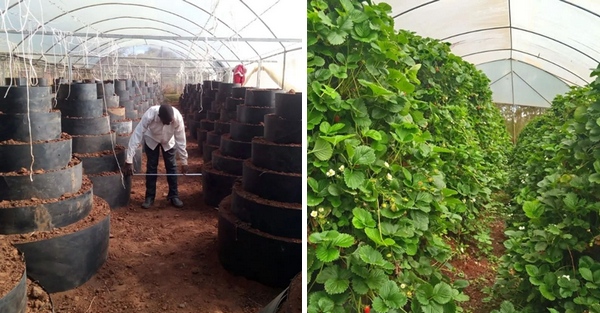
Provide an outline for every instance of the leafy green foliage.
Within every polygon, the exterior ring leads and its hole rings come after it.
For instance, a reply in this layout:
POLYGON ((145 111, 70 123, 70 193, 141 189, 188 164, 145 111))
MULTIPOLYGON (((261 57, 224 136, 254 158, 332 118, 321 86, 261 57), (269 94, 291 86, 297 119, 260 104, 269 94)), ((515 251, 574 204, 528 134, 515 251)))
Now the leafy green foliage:
POLYGON ((537 185, 545 176, 554 172, 560 165, 555 158, 560 148, 560 144, 565 136, 564 126, 566 119, 574 113, 576 108, 591 102, 593 98, 589 94, 591 90, 589 86, 573 88, 567 94, 557 96, 553 101, 551 109, 543 115, 535 118, 527 124, 519 136, 515 147, 509 158, 509 164, 511 164, 510 179, 508 191, 517 203, 522 204, 523 200, 531 197, 531 193, 538 189, 537 185))
POLYGON ((446 187, 458 192, 457 198, 464 203, 457 209, 464 219, 454 233, 468 233, 483 250, 492 243, 483 236, 485 224, 480 222, 481 209, 493 205, 491 195, 506 185, 508 176, 508 153, 511 149, 510 137, 505 128, 503 118, 491 99, 491 93, 489 86, 490 80, 471 64, 450 53, 449 45, 433 39, 425 38, 406 32, 401 32, 409 41, 409 50, 414 59, 422 65, 417 77, 421 84, 416 87, 415 98, 421 101, 419 107, 424 117, 419 122, 428 129, 436 146, 447 149, 439 155, 443 162, 439 169, 444 172, 446 187))
MULTIPOLYGON (((520 136, 512 157, 511 192, 514 197, 514 212, 506 232, 508 238, 504 244, 507 249, 502 259, 503 263, 495 289, 499 295, 510 299, 511 303, 506 302, 498 312, 513 312, 516 306, 519 312, 600 312, 600 290, 597 284, 600 277, 600 229, 600 217, 599 187, 596 179, 600 165, 600 126, 597 121, 600 116, 600 84, 598 79, 589 86, 572 89, 568 94, 555 98, 551 110, 529 124, 520 136)), ((600 72, 600 66, 592 75, 597 76, 600 72)))
POLYGON ((446 240, 448 233, 461 231, 464 220, 475 221, 476 207, 485 205, 491 192, 506 181, 504 166, 509 139, 499 113, 491 103, 487 78, 473 67, 450 53, 447 45, 403 31, 395 31, 390 6, 384 3, 373 4, 369 2, 311 0, 308 4, 308 108, 307 112, 309 237, 308 256, 309 312, 361 312, 365 305, 371 306, 373 312, 461 312, 458 303, 469 299, 461 291, 465 283, 455 284, 439 270, 452 254, 446 240))

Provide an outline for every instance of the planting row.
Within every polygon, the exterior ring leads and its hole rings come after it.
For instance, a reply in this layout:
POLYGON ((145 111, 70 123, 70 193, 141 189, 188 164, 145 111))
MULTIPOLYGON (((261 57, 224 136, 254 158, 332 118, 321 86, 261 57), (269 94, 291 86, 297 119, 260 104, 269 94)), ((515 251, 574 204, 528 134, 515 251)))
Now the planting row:
POLYGON ((119 168, 125 153, 123 141, 127 142, 133 127, 131 120, 123 121, 127 113, 118 106, 119 98, 127 100, 136 93, 127 94, 127 81, 58 83, 54 88, 41 84, 31 86, 23 79, 12 79, 0 89, 6 96, 0 100, 0 134, 0 156, 3 162, 0 168, 0 245, 4 246, 0 260, 0 271, 5 277, 0 284, 0 312, 23 312, 27 309, 47 312, 47 294, 75 288, 89 280, 104 263, 107 257, 110 227, 110 209, 128 205, 130 193, 130 180, 123 177, 119 168), (112 89, 113 85, 126 86, 124 90, 112 89), (26 300, 28 294, 34 300, 29 305, 26 300), (28 283, 24 276, 29 277, 37 283, 28 283))

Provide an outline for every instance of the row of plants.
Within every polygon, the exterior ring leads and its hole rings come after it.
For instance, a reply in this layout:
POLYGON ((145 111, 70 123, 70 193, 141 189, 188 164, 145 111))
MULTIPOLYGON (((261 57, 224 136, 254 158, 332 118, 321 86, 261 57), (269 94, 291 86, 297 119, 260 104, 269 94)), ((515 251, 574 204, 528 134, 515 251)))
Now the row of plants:
POLYGON ((474 242, 482 251, 486 251, 491 243, 489 231, 485 223, 481 223, 481 211, 500 205, 492 197, 493 193, 504 188, 508 181, 508 154, 512 147, 510 137, 506 129, 504 119, 492 100, 492 94, 489 86, 490 80, 472 64, 451 53, 448 44, 435 39, 421 37, 401 30, 409 40, 409 50, 416 61, 422 64, 418 77, 422 84, 416 87, 415 96, 422 104, 419 108, 425 115, 433 141, 437 145, 453 151, 440 156, 443 162, 440 170, 445 173, 447 188, 457 191, 456 198, 463 203, 457 203, 457 212, 463 220, 452 229, 456 240, 474 242))
POLYGON ((507 182, 506 162, 510 141, 498 109, 492 104, 488 79, 472 65, 451 54, 448 45, 404 31, 395 31, 390 6, 384 3, 346 0, 313 0, 308 2, 308 108, 307 112, 308 146, 308 254, 309 312, 461 312, 460 303, 469 299, 462 291, 467 285, 467 281, 450 279, 442 271, 452 255, 449 236, 474 230, 480 209, 492 203, 490 195, 507 182))
MULTIPOLYGON (((577 107, 588 104, 592 101, 590 85, 582 87, 574 87, 564 95, 558 95, 553 101, 550 109, 543 114, 531 120, 523 129, 512 152, 509 156, 509 162, 511 166, 509 183, 507 189, 516 204, 522 204, 524 199, 531 198, 530 194, 538 189, 537 185, 545 176, 554 172, 560 165, 554 157, 561 148, 559 143, 566 137, 562 127, 573 114, 577 107)), ((512 206, 518 212, 522 212, 519 207, 512 206)))
MULTIPOLYGON (((530 122, 519 137, 514 153, 511 157, 512 169, 509 190, 513 196, 512 213, 507 222, 505 253, 494 290, 496 297, 507 299, 496 312, 508 313, 513 312, 567 312, 600 312, 600 100, 600 81, 597 77, 589 86, 574 88, 567 94, 554 100, 550 111, 530 122)), ((600 74, 600 67, 591 73, 594 78, 600 74)))

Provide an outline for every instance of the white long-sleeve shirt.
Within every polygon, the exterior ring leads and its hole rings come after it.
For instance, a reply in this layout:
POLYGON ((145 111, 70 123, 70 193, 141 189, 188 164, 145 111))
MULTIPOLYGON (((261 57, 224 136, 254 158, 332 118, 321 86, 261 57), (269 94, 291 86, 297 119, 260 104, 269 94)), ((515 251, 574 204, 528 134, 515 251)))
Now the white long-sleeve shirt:
POLYGON ((185 128, 183 118, 179 111, 173 107, 173 121, 168 125, 164 125, 161 121, 158 115, 160 105, 156 105, 149 108, 144 114, 140 122, 136 127, 129 141, 126 156, 126 163, 132 164, 136 151, 143 139, 148 147, 154 150, 160 143, 165 151, 169 150, 175 147, 180 159, 182 165, 187 165, 188 155, 186 148, 186 141, 185 128))

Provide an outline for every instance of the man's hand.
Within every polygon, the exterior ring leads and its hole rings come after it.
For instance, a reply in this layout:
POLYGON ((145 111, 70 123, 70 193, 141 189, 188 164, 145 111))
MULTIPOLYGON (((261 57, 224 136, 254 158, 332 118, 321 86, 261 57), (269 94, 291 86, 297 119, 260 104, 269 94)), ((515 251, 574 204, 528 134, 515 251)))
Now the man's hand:
POLYGON ((129 176, 133 175, 134 171, 133 164, 131 163, 125 163, 125 165, 123 169, 123 173, 125 176, 129 176))
POLYGON ((188 173, 188 165, 181 165, 181 173, 185 175, 186 174, 188 173))

